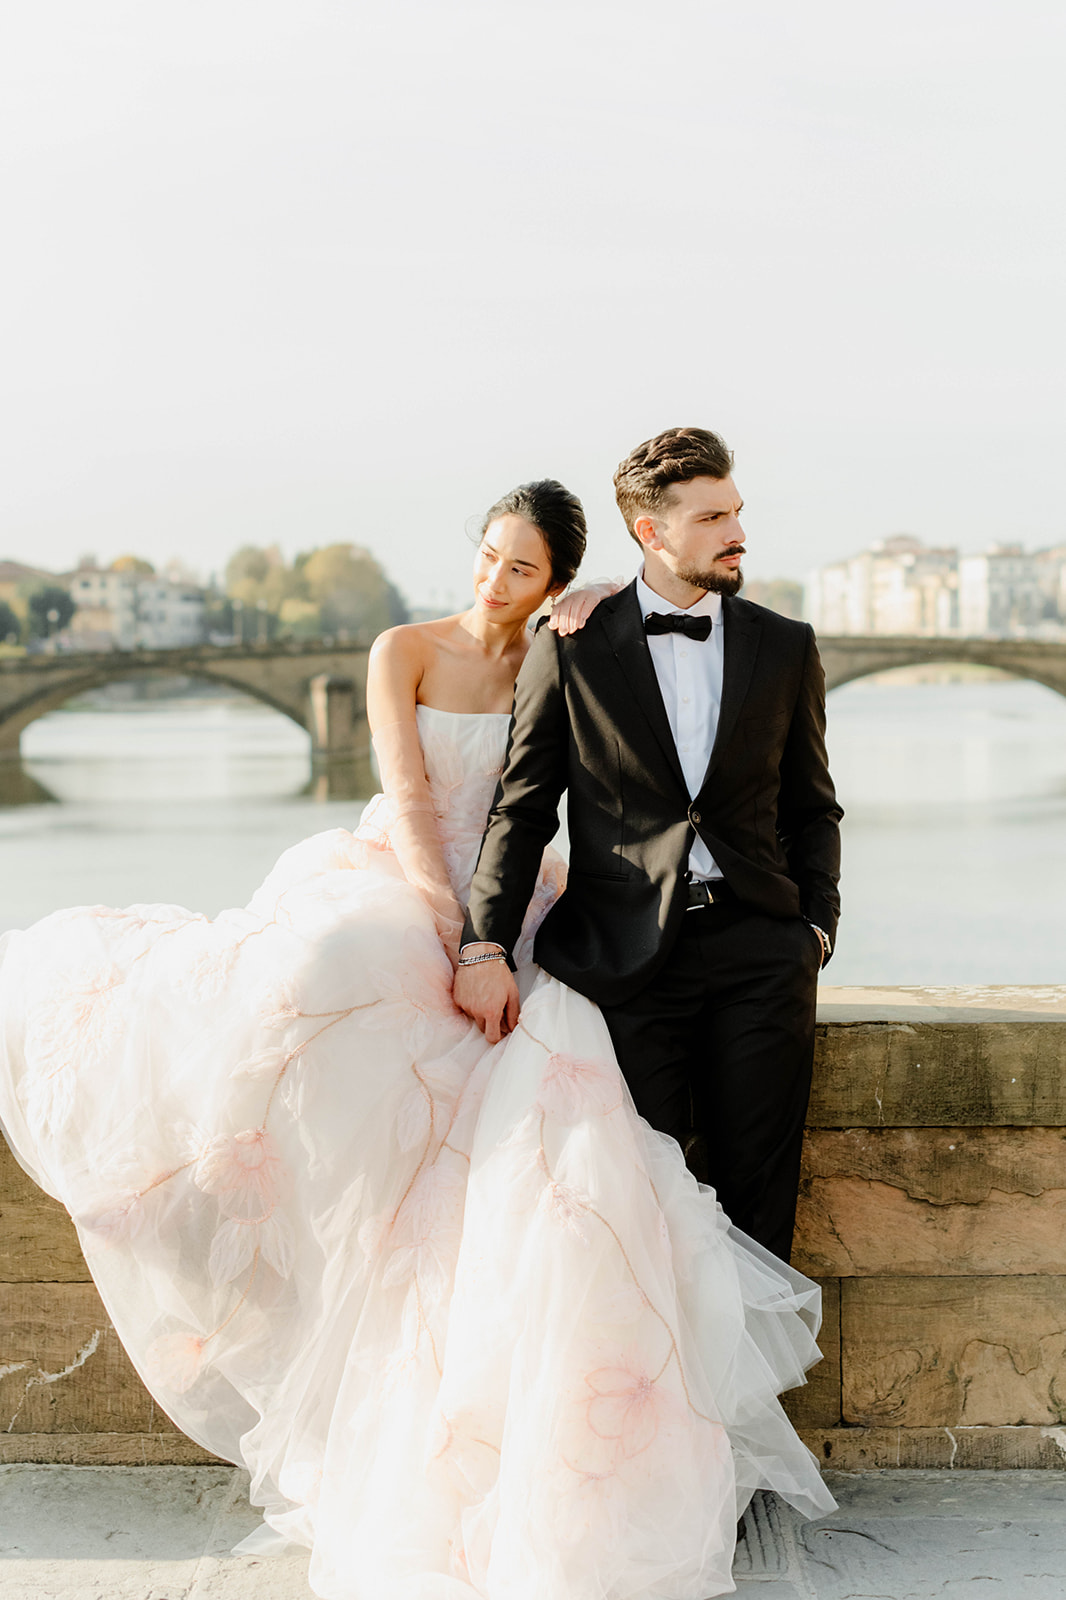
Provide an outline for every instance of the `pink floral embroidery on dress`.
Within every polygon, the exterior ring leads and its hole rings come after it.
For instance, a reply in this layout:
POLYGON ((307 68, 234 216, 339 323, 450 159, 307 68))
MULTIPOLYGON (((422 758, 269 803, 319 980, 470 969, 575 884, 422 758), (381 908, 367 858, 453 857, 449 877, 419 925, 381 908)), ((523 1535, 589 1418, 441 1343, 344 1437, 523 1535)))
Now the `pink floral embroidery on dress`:
POLYGON ((81 1213, 74 1218, 79 1229, 93 1235, 91 1247, 95 1249, 130 1241, 137 1237, 143 1224, 144 1218, 141 1192, 129 1192, 121 1195, 116 1195, 98 1211, 81 1213))
POLYGON ((615 1365, 602 1367, 588 1374, 585 1381, 590 1394, 586 1407, 588 1426, 598 1439, 617 1445, 623 1458, 627 1460, 645 1451, 654 1443, 663 1420, 673 1416, 675 1409, 671 1396, 663 1388, 658 1378, 650 1374, 639 1353, 633 1350, 615 1365))
POLYGON ((27 1054, 27 1113, 31 1121, 50 1131, 65 1123, 73 1110, 76 1077, 79 1070, 103 1066, 115 1047, 123 1016, 116 1003, 116 993, 125 979, 117 966, 106 966, 94 972, 57 975, 46 994, 29 1012, 27 1031, 27 1054))
POLYGON ((589 1244, 589 1224, 593 1214, 591 1202, 570 1185, 555 1180, 545 1185, 538 1205, 553 1221, 583 1244, 589 1244))
POLYGON ((206 1193, 216 1195, 223 1213, 240 1221, 249 1222, 265 1220, 277 1204, 280 1194, 280 1182, 286 1171, 273 1138, 263 1127, 244 1130, 234 1135, 220 1135, 210 1139, 201 1151, 193 1172, 194 1183, 206 1193))
POLYGON ((254 1266, 259 1230, 258 1225, 244 1223, 236 1219, 227 1219, 221 1223, 213 1237, 208 1262, 208 1269, 212 1282, 216 1288, 220 1288, 254 1266))
POLYGON ((380 1255, 392 1229, 395 1214, 390 1211, 381 1211, 366 1219, 359 1228, 357 1235, 358 1244, 368 1262, 376 1260, 380 1255))
POLYGON ((291 986, 284 982, 270 986, 264 996, 260 1010, 260 1015, 263 1026, 272 1031, 284 1031, 302 1015, 299 1003, 291 986))
POLYGON ((284 1278, 292 1273, 294 1238, 291 1222, 278 1210, 283 1181, 289 1176, 273 1139, 262 1126, 232 1135, 220 1135, 205 1141, 193 1166, 192 1176, 197 1188, 216 1197, 224 1218, 213 1237, 209 1260, 209 1273, 216 1287, 228 1283, 262 1259, 284 1278))
POLYGON ((458 1030, 466 1031, 469 1025, 464 1015, 456 1008, 452 996, 452 967, 437 938, 423 929, 409 928, 403 937, 404 961, 393 968, 371 967, 366 974, 380 996, 380 1003, 363 1013, 363 1025, 370 1029, 396 1030, 414 1057, 425 1055, 433 1043, 435 1029, 446 1023, 452 1035, 458 1030))
POLYGON ((391 1236, 391 1253, 382 1281, 385 1288, 412 1280, 418 1283, 424 1306, 433 1306, 443 1298, 451 1282, 459 1247, 466 1186, 465 1166, 451 1151, 443 1150, 436 1161, 422 1171, 400 1208, 391 1236))
POLYGON ((420 1076, 435 1098, 439 1098, 450 1104, 455 1102, 462 1093, 470 1078, 476 1056, 472 1056, 468 1046, 468 1041, 465 1036, 443 1055, 431 1058, 420 1063, 420 1076))
POLYGON ((184 1394, 194 1385, 203 1368, 205 1339, 189 1333, 171 1333, 156 1339, 148 1348, 145 1359, 145 1378, 149 1386, 157 1386, 176 1394, 184 1394))
POLYGON ((420 1083, 403 1098, 398 1111, 396 1126, 397 1141, 401 1151, 407 1153, 425 1144, 431 1130, 433 1117, 433 1102, 427 1088, 420 1083))
POLYGON ((230 1078, 261 1078, 269 1080, 277 1078, 299 1050, 288 1051, 276 1046, 266 1048, 243 1059, 234 1066, 230 1073, 230 1078))
POLYGON ((255 1266, 261 1258, 282 1278, 290 1277, 294 1258, 294 1237, 290 1221, 277 1209, 271 1215, 251 1222, 229 1217, 221 1223, 212 1240, 208 1266, 211 1278, 216 1287, 222 1287, 255 1266))
POLYGON ((602 1059, 583 1059, 559 1053, 550 1056, 541 1081, 537 1107, 548 1116, 564 1124, 572 1124, 587 1116, 603 1116, 615 1110, 624 1102, 624 1090, 620 1072, 614 1064, 602 1059))
POLYGON ((545 855, 538 880, 524 918, 521 938, 515 953, 516 961, 520 966, 533 960, 535 936, 548 912, 565 889, 567 878, 567 866, 554 852, 549 850, 545 855))
POLYGON ((215 999, 221 992, 230 976, 238 952, 236 943, 220 929, 212 926, 207 936, 210 942, 199 948, 175 978, 176 987, 195 996, 199 1000, 215 999))

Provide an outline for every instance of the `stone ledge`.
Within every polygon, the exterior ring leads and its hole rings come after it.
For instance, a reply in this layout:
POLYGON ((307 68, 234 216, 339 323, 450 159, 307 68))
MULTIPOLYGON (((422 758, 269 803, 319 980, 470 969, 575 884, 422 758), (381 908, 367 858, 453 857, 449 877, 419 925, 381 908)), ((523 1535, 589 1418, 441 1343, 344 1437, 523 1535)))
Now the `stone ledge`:
POLYGON ((73 1433, 0 1434, 0 1465, 28 1463, 97 1466, 147 1466, 219 1464, 219 1460, 181 1433, 73 1433))
POLYGON ((879 1428, 845 1427, 820 1429, 800 1428, 800 1435, 823 1467, 844 1471, 865 1471, 888 1468, 931 1469, 1066 1469, 1066 1428, 1027 1426, 963 1426, 948 1428, 879 1428))
POLYGON ((981 1126, 1066 1126, 1066 987, 1045 986, 1040 988, 906 989, 820 989, 819 994, 815 1073, 807 1125, 813 1128, 981 1126))
POLYGON ((1066 1021, 1066 985, 895 986, 891 987, 821 985, 818 994, 818 1023, 844 1025, 856 1023, 901 1022, 985 1023, 1054 1020, 1066 1021))

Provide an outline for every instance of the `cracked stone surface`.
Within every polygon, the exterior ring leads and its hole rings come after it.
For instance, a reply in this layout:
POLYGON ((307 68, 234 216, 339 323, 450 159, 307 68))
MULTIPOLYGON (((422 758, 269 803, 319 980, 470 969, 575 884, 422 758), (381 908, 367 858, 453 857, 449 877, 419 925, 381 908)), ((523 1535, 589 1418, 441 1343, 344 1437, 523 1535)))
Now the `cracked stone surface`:
POLYGON ((1066 1220, 1066 1128, 927 1128, 812 1129, 805 1142, 797 1244, 792 1262, 810 1276, 1056 1275, 1062 1271, 1061 1241, 1066 1220))
POLYGON ((935 1280, 923 1278, 850 1278, 842 1284, 843 1414, 846 1422, 862 1425, 934 1426, 999 1425, 1063 1426, 1061 1375, 1066 1357, 1066 1277, 1003 1278, 970 1276, 935 1280))
POLYGON ((976 1600, 1063 1600, 1066 1595, 1066 1479, 1057 1473, 882 1471, 858 1474, 825 1474, 841 1509, 816 1524, 804 1523, 777 1500, 758 1497, 746 1519, 747 1538, 739 1548, 735 1571, 738 1594, 749 1600, 976 1600))
MULTIPOLYGON (((831 1517, 808 1525, 773 1497, 758 1496, 747 1514, 733 1574, 742 1600, 1060 1600, 1066 1600, 1066 1474, 1034 1471, 964 1472, 877 1471, 826 1474, 841 1509, 831 1517)), ((87 1467, 13 1465, 0 1468, 0 1594, 7 1600, 310 1600, 306 1552, 292 1549, 270 1557, 234 1556, 231 1549, 257 1525, 258 1517, 247 1501, 247 1476, 227 1467, 87 1467)))

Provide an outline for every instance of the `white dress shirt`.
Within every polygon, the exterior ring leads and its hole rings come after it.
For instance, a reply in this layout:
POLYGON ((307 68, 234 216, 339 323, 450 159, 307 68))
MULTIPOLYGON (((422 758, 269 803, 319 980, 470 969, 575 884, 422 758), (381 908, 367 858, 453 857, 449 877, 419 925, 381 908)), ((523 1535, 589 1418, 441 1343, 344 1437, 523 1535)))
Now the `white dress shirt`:
MULTIPOLYGON (((648 636, 647 641, 690 799, 696 796, 704 780, 718 725, 723 681, 724 647, 722 596, 709 592, 683 612, 648 587, 641 573, 636 580, 636 593, 642 619, 652 612, 712 618, 712 630, 706 641, 694 640, 679 632, 648 636)), ((689 857, 689 872, 693 879, 719 879, 723 876, 705 843, 696 835, 689 857)))

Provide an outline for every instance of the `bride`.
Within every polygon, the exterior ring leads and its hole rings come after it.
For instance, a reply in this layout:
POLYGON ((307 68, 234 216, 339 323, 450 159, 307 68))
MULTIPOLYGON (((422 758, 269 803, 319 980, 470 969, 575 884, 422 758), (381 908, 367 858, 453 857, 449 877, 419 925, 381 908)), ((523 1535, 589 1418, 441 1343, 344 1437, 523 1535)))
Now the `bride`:
MULTIPOLYGON (((528 644, 527 620, 573 578, 585 544, 581 505, 557 482, 524 485, 488 512, 475 561, 473 606, 460 615, 386 633, 372 651, 367 702, 384 786, 355 832, 329 831, 286 851, 247 906, 211 920, 170 904, 68 909, 0 940, 0 1122, 19 1161, 71 1214, 102 1299, 142 1379, 173 1421, 204 1447, 250 1471, 252 1498, 277 1536, 311 1547, 311 1587, 326 1600, 690 1600, 729 1592, 736 1520, 757 1488, 774 1488, 807 1516, 834 1505, 775 1397, 817 1359, 818 1289, 739 1234, 685 1168, 679 1147, 637 1118, 596 1007, 531 965, 533 932, 566 880, 562 862, 548 851, 517 954, 523 1003, 517 1028, 494 1047, 452 1004, 451 983, 463 905, 504 754, 513 681, 528 644)), ((561 625, 578 626, 596 597, 585 593, 561 625)))

